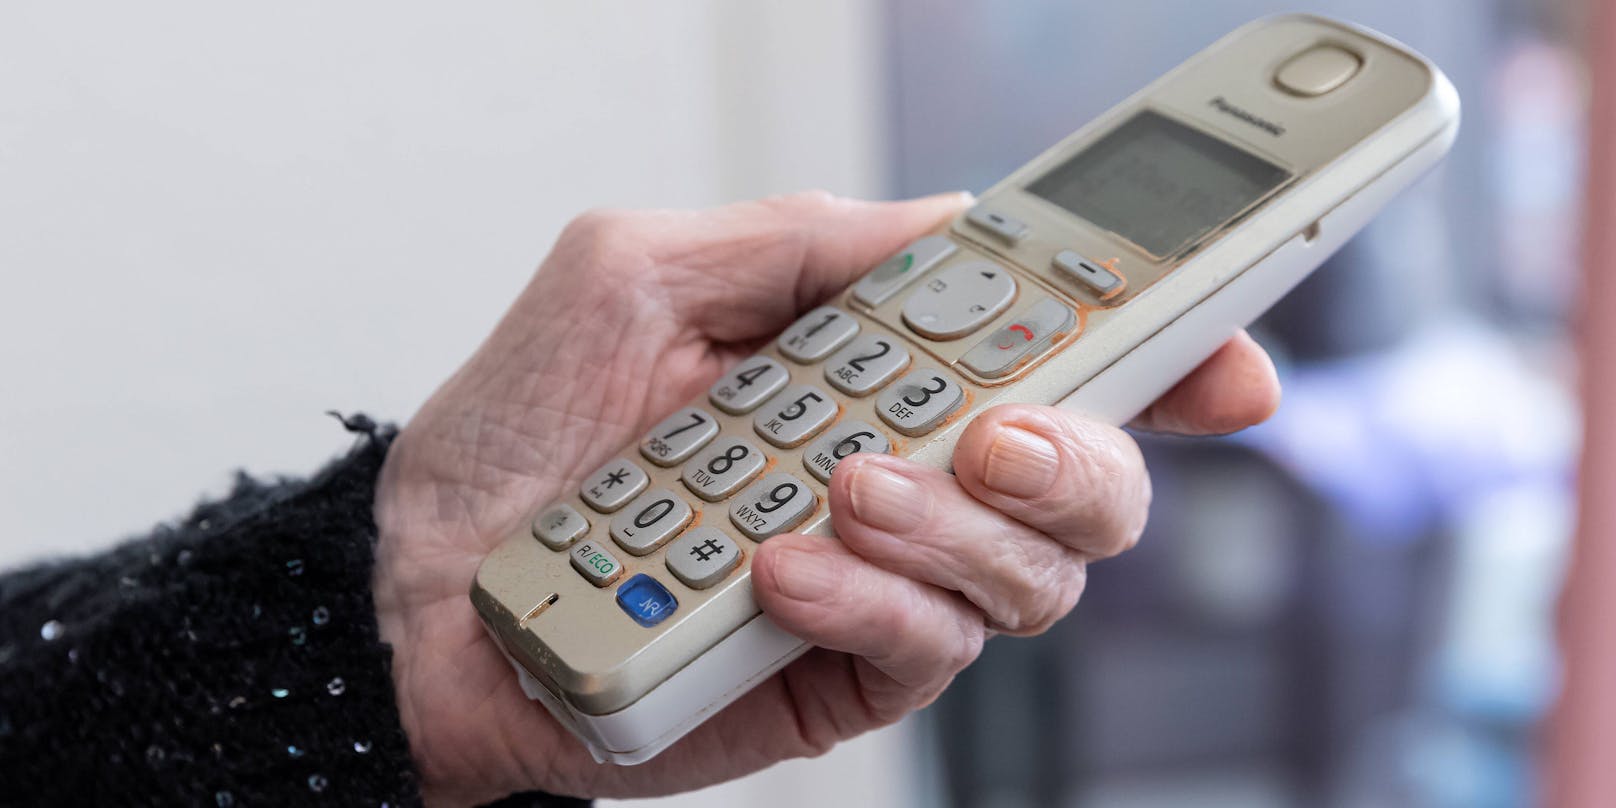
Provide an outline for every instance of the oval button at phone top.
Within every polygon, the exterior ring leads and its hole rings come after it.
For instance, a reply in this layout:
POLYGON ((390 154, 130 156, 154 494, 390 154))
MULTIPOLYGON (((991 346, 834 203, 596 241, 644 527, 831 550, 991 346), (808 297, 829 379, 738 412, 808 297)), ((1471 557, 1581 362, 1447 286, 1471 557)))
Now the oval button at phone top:
POLYGON ((871 307, 884 302, 902 288, 946 258, 957 252, 957 246, 945 236, 935 235, 921 238, 876 267, 852 286, 852 298, 871 307))
POLYGON ((934 273, 905 300, 902 311, 904 322, 918 334, 936 340, 951 340, 965 336, 999 315, 1010 305, 1016 295, 1017 284, 1013 276, 1001 266, 987 261, 968 261, 950 265, 934 273))
POLYGON ((1046 348, 1055 334, 1068 331, 1075 323, 1075 314, 1071 309, 1054 300, 1045 298, 1028 308, 1012 323, 989 334, 962 357, 959 362, 985 378, 996 378, 1006 375, 1024 364, 1028 359, 1046 348))
POLYGON ((819 361, 844 344, 859 332, 859 322, 849 313, 832 306, 821 306, 803 316, 781 333, 776 344, 783 355, 795 362, 805 364, 819 361))
POLYGON ((1276 85, 1295 96, 1310 97, 1322 95, 1339 87, 1357 74, 1362 65, 1362 60, 1358 55, 1339 46, 1330 44, 1318 44, 1292 57, 1279 67, 1274 78, 1276 85))

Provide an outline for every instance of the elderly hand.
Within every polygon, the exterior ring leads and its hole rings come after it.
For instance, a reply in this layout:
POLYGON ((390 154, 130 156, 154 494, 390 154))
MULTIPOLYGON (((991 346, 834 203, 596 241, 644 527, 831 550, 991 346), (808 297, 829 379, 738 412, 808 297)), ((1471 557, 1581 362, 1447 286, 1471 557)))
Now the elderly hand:
MULTIPOLYGON (((392 644, 398 705, 429 803, 468 804, 527 789, 586 796, 652 795, 687 790, 756 771, 782 759, 819 754, 845 739, 892 722, 935 699, 993 632, 1036 635, 1072 609, 1083 590, 1087 563, 1132 547, 1145 523, 1151 488, 1136 445, 1120 430, 1045 406, 1006 406, 989 410, 966 428, 956 449, 953 475, 890 456, 854 455, 842 461, 829 489, 836 539, 781 535, 758 547, 753 564, 755 596, 778 625, 818 646, 652 761, 636 767, 603 766, 518 687, 514 673, 481 628, 466 595, 478 563, 496 543, 669 412, 701 394, 729 365, 755 351, 798 316, 913 239, 940 226, 970 201, 960 194, 896 203, 867 203, 812 193, 699 211, 596 212, 569 225, 531 283, 484 344, 408 424, 389 455, 376 498, 380 543, 375 590, 382 636, 392 644)), ((1266 354, 1242 333, 1141 416, 1140 426, 1192 434, 1230 432, 1264 419, 1278 404, 1278 382, 1266 354)))

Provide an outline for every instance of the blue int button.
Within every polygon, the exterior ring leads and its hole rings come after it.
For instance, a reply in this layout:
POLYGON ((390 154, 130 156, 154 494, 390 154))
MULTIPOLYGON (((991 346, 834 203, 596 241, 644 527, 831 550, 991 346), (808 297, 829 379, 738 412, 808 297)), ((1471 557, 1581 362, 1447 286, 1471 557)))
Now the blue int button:
POLYGON ((634 576, 618 588, 616 598, 619 605, 630 617, 642 626, 651 627, 663 621, 677 609, 677 602, 671 593, 651 576, 642 573, 634 576))

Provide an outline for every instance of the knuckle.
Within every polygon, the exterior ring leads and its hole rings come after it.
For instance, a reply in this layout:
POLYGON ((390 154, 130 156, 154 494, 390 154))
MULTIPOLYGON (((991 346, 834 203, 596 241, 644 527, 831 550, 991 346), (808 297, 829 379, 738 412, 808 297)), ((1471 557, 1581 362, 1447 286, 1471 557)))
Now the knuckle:
POLYGON ((610 271, 620 268, 628 269, 640 240, 642 214, 629 210, 602 208, 587 211, 574 218, 565 226, 556 243, 555 254, 566 257, 568 263, 590 271, 610 271))
POLYGON ((1015 585, 1017 593, 1013 607, 992 616, 998 627, 1006 633, 1018 636, 1028 636, 1044 633, 1074 607, 1083 589, 1086 577, 1081 562, 1076 560, 1076 552, 1062 547, 1062 557, 1022 568, 1015 585))
POLYGON ((776 197, 770 201, 782 208, 793 211, 817 212, 837 208, 842 202, 842 198, 824 189, 811 189, 776 197))
POLYGON ((959 630, 956 634, 956 640, 947 659, 947 672, 949 676, 958 673, 977 659, 981 652, 986 640, 986 626, 978 620, 961 620, 959 630))
POLYGON ((1075 503, 1070 512, 1072 530, 1083 542, 1083 548, 1106 557, 1133 549, 1141 537, 1150 499, 1149 477, 1138 445, 1121 430, 1093 422, 1079 422, 1068 426, 1067 456, 1072 459, 1072 476, 1061 489, 1068 502, 1075 503))

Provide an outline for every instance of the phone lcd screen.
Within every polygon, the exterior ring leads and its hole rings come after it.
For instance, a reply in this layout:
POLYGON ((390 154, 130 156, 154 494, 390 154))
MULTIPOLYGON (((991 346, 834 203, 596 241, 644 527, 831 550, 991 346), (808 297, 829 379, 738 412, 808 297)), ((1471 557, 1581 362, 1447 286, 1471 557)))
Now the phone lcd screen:
POLYGON ((1240 214, 1290 177, 1289 172, 1237 147, 1151 111, 1144 110, 1030 184, 1027 190, 1102 228, 1122 236, 1156 257, 1170 256, 1195 243, 1240 214))

